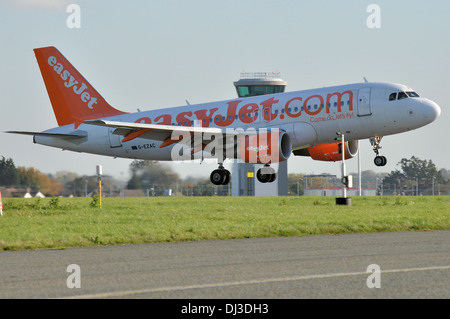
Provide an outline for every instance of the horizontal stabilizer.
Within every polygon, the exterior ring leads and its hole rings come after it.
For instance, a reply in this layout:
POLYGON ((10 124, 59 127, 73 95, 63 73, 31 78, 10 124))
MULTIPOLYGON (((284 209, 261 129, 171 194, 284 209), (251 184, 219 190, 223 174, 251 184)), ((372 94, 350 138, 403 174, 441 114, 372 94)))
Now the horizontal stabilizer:
POLYGON ((68 139, 75 139, 87 137, 87 133, 85 132, 79 132, 79 131, 72 133, 69 134, 65 133, 60 133, 40 132, 20 131, 6 131, 5 133, 19 134, 24 135, 39 136, 50 137, 68 139))

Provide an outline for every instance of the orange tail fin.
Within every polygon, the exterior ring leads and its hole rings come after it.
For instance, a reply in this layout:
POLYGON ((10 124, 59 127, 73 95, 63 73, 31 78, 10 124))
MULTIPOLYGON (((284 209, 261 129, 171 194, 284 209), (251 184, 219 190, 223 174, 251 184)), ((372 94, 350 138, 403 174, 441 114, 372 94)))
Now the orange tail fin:
POLYGON ((61 126, 74 123, 76 128, 86 120, 90 120, 100 118, 123 114, 125 113, 110 106, 101 96, 55 47, 36 48, 34 50, 49 97, 59 126, 61 126))

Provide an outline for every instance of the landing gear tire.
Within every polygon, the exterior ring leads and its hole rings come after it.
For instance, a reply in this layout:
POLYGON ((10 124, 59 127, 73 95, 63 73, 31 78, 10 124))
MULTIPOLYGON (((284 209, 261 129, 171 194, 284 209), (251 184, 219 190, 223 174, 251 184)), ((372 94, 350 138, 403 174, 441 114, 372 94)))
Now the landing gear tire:
POLYGON ((382 156, 376 156, 374 160, 374 164, 377 166, 385 166, 387 164, 387 160, 386 157, 382 156))
POLYGON ((228 170, 224 169, 224 175, 225 175, 222 185, 226 185, 230 183, 231 179, 231 174, 228 170))
POLYGON ((374 151, 376 155, 374 162, 375 165, 380 167, 381 166, 385 166, 387 162, 387 160, 385 156, 380 156, 379 153, 379 149, 381 149, 381 145, 380 144, 382 137, 383 136, 376 136, 369 139, 374 151))
POLYGON ((267 166, 262 168, 257 171, 257 178, 259 182, 264 183, 270 183, 275 181, 277 177, 277 174, 273 168, 267 166))
POLYGON ((219 169, 214 170, 211 174, 210 177, 211 182, 215 185, 227 185, 231 180, 231 174, 228 170, 219 168, 219 169))

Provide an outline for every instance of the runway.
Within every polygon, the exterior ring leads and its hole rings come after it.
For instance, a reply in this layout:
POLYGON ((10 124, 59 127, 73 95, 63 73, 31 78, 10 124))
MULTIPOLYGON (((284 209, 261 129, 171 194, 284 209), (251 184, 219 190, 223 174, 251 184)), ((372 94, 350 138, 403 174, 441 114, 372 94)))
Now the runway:
POLYGON ((438 231, 334 235, 295 237, 243 239, 191 242, 73 248, 62 250, 52 250, 0 252, 0 298, 219 298, 223 299, 234 298, 396 298, 450 298, 450 230, 438 231), (80 267, 77 280, 81 288, 68 288, 68 277, 77 274, 66 267, 74 264, 80 267), (377 265, 381 272, 375 273, 368 269, 369 265, 377 265), (373 287, 377 283, 379 288, 373 287))

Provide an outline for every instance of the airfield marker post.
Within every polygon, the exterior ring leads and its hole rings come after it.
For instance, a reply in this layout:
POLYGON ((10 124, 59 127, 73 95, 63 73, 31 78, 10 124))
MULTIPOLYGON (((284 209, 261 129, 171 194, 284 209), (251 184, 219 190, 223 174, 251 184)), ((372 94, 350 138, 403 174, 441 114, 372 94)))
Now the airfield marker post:
POLYGON ((342 164, 342 180, 343 184, 342 189, 342 197, 345 198, 347 197, 347 189, 345 181, 346 175, 345 156, 345 145, 344 134, 342 134, 341 137, 341 146, 342 164))
POLYGON ((345 157, 345 142, 344 135, 337 131, 337 135, 340 135, 341 146, 342 162, 342 176, 341 180, 343 185, 342 186, 342 197, 340 198, 336 198, 336 205, 344 205, 351 206, 352 200, 351 202, 351 198, 347 198, 347 187, 352 187, 348 185, 352 184, 351 183, 351 178, 348 176, 346 176, 345 157))
POLYGON ((99 203, 100 209, 102 206, 102 188, 101 184, 102 170, 102 165, 97 165, 96 169, 97 171, 99 187, 99 203))

